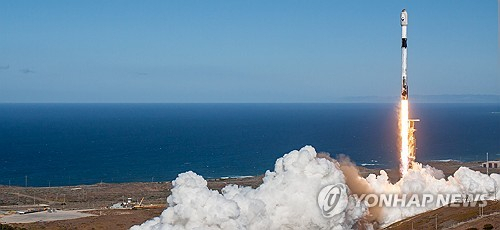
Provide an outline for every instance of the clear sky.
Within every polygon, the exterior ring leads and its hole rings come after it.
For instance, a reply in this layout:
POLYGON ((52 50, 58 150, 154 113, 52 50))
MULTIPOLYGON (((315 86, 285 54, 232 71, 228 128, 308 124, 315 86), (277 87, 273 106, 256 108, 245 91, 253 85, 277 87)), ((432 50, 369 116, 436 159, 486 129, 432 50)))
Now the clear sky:
POLYGON ((1 1, 0 14, 0 102, 336 102, 345 97, 368 96, 388 97, 400 95, 401 50, 400 11, 405 7, 409 14, 408 43, 409 66, 408 70, 410 95, 463 94, 500 94, 500 81, 498 51, 498 4, 496 0, 384 1, 126 1, 48 1, 16 1, 1 1))

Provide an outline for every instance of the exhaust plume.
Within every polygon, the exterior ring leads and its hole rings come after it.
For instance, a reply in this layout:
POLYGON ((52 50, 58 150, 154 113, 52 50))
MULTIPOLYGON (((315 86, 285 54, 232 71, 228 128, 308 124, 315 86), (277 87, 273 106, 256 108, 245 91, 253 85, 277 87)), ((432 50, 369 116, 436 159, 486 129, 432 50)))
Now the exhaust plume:
POLYGON ((325 154, 317 154, 313 147, 307 146, 298 151, 295 150, 276 160, 274 171, 267 171, 260 186, 256 188, 228 185, 220 192, 208 189, 206 180, 193 172, 181 173, 173 183, 172 193, 167 199, 168 207, 160 216, 132 228, 132 230, 149 229, 354 229, 371 229, 378 226, 384 226, 405 218, 440 207, 432 204, 422 207, 369 207, 368 203, 359 196, 365 194, 415 194, 419 195, 458 194, 470 195, 479 194, 489 194, 488 200, 500 197, 500 192, 496 189, 500 183, 500 174, 488 175, 462 167, 446 179, 441 171, 431 167, 415 163, 397 183, 391 183, 386 172, 382 169, 379 175, 371 174, 365 178, 361 177, 355 165, 346 157, 341 156, 338 161, 325 154), (328 218, 323 216, 317 202, 317 198, 323 187, 340 183, 347 186, 348 197, 345 211, 328 218))

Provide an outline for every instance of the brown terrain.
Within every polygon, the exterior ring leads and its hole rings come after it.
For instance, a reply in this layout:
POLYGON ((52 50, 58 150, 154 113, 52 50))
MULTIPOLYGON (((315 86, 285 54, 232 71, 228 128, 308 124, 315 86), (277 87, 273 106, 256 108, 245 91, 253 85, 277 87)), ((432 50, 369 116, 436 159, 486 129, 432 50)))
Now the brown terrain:
MULTIPOLYGON (((49 205, 51 209, 59 210, 54 213, 42 212, 48 217, 61 213, 65 210, 91 210, 82 212, 95 215, 93 216, 74 219, 47 221, 39 221, 35 219, 33 223, 8 223, 13 227, 33 229, 127 229, 134 225, 140 224, 159 215, 165 209, 166 199, 170 194, 171 182, 163 182, 159 183, 133 183, 107 184, 103 183, 92 185, 53 187, 28 187, 0 186, 0 217, 12 215, 27 216, 32 214, 19 215, 14 212, 46 208, 45 205, 49 205), (132 198, 133 203, 138 204, 144 196, 143 204, 137 210, 128 208, 120 209, 109 209, 112 204, 127 202, 127 198, 132 198)), ((208 180, 208 188, 219 190, 229 184, 256 187, 262 183, 262 175, 257 177, 218 179, 208 180)), ((0 223, 5 224, 3 219, 0 219, 0 223)))
MULTIPOLYGON (((110 184, 103 183, 92 185, 53 187, 26 187, 0 186, 0 217, 5 216, 5 218, 0 218, 1 228, 7 224, 12 227, 31 229, 127 229, 134 225, 140 224, 149 219, 159 216, 165 208, 166 199, 170 194, 171 182, 149 182, 147 183, 132 183, 110 184), (33 221, 14 221, 6 224, 4 220, 10 217, 33 215, 29 214, 19 215, 14 212, 47 208, 58 211, 51 213, 45 211, 41 213, 43 219, 39 220, 33 218, 33 221), (91 214, 93 215, 74 219, 54 220, 49 221, 43 215, 50 217, 57 214, 61 216, 64 210, 77 210, 81 213, 91 214), (129 202, 127 198, 131 198, 131 204, 122 209, 110 209, 113 204, 129 202), (132 205, 137 205, 136 209, 131 209, 132 205)), ((476 207, 444 207, 412 217, 390 225, 386 229, 413 229, 429 229, 436 229, 436 216, 438 229, 466 229, 474 227, 481 230, 485 224, 492 224, 496 229, 500 229, 500 202, 489 202, 480 215, 480 210, 476 207)), ((228 184, 256 187, 262 183, 262 176, 244 178, 213 179, 208 181, 208 188, 219 190, 228 184)), ((446 176, 452 175, 461 165, 485 173, 487 169, 479 167, 479 162, 469 162, 465 163, 453 161, 449 162, 425 162, 428 164, 443 171, 446 176)), ((379 174, 380 169, 370 169, 362 167, 358 167, 361 176, 365 177, 371 173, 379 174)), ((399 174, 398 169, 386 170, 392 182, 399 180, 399 174)), ((490 173, 500 173, 500 169, 490 169, 490 173)))
POLYGON ((463 230, 472 228, 481 229, 487 224, 491 224, 496 229, 500 228, 500 201, 488 201, 486 206, 484 208, 472 207, 449 207, 445 206, 440 208, 411 217, 395 223, 385 228, 385 229, 396 230, 421 229, 450 229, 463 230))

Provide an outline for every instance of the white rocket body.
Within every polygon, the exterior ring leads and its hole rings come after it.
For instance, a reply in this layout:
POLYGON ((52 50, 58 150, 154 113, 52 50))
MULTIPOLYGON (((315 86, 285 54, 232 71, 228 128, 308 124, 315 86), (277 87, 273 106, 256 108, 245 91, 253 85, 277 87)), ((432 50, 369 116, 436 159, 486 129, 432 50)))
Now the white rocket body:
POLYGON ((400 20, 402 31, 402 43, 401 47, 402 51, 402 92, 401 97, 404 101, 408 99, 407 68, 407 33, 408 19, 408 15, 405 9, 403 9, 400 16, 400 20))

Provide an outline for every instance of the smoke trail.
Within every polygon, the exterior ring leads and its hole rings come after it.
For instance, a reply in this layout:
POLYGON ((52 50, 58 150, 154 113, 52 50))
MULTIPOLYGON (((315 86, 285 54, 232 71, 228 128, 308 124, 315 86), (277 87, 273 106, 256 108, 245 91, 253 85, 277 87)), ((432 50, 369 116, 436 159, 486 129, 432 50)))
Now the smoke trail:
MULTIPOLYGON (((317 157, 325 158, 333 162, 338 162, 339 166, 345 177, 346 183, 351 193, 360 196, 363 194, 370 194, 374 192, 369 183, 365 179, 361 177, 358 169, 348 156, 341 154, 337 157, 338 161, 332 158, 328 154, 324 153, 319 153, 317 157)), ((373 223, 375 222, 379 222, 382 220, 381 215, 381 207, 370 207, 368 213, 363 218, 363 222, 373 223)))

